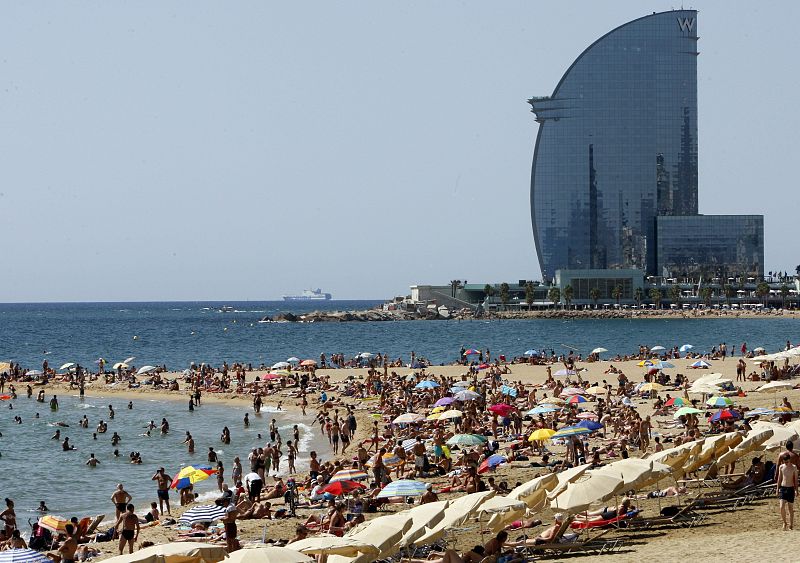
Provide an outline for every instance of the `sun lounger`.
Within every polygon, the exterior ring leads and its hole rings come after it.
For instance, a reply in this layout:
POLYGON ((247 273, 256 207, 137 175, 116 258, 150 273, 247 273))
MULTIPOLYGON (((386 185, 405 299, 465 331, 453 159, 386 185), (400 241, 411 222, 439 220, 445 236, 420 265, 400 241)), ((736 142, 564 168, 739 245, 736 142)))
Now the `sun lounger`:
POLYGON ((646 518, 637 518, 628 522, 628 529, 647 529, 664 526, 677 525, 683 527, 690 528, 700 523, 705 517, 695 511, 693 506, 689 503, 681 507, 675 507, 678 511, 671 515, 663 515, 646 518))
POLYGON ((634 510, 613 518, 597 520, 583 521, 575 521, 570 524, 571 529, 583 529, 613 527, 625 527, 630 519, 636 518, 640 514, 640 510, 634 510))

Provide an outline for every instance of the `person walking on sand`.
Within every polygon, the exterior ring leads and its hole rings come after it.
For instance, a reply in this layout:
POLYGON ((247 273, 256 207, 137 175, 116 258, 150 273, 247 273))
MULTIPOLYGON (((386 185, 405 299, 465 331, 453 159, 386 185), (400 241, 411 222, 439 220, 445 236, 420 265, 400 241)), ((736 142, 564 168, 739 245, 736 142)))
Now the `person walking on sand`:
POLYGON ((161 513, 164 514, 164 504, 166 504, 166 513, 171 515, 171 512, 169 502, 169 489, 172 479, 169 475, 166 474, 164 468, 160 467, 151 479, 157 481, 157 495, 159 502, 159 508, 161 513))
POLYGON ((776 478, 777 486, 776 493, 779 499, 779 509, 783 524, 783 531, 793 530, 793 505, 798 485, 798 472, 796 466, 792 463, 790 454, 786 451, 781 457, 781 464, 778 470, 776 478))
POLYGON ((119 548, 120 555, 122 556, 126 543, 129 545, 129 553, 133 553, 134 547, 134 543, 138 538, 140 528, 138 516, 134 513, 134 504, 128 504, 126 508, 126 512, 119 517, 115 525, 115 531, 119 531, 120 535, 119 548), (122 529, 118 530, 121 524, 122 529))

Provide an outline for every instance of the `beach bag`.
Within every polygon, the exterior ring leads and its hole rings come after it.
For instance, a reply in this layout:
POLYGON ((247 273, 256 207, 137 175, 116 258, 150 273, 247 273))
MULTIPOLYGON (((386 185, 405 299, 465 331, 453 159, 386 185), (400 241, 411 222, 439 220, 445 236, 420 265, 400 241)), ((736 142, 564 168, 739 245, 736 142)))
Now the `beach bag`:
POLYGON ((660 514, 665 517, 672 517, 680 512, 680 507, 676 506, 666 506, 661 509, 660 514))

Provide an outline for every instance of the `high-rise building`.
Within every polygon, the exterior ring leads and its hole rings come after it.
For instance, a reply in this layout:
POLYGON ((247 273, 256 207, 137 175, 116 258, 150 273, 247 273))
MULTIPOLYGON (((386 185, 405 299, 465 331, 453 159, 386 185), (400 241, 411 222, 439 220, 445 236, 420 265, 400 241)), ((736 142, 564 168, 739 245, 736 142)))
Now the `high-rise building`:
POLYGON ((539 127, 532 166, 531 209, 534 237, 543 278, 553 279, 557 269, 637 269, 660 275, 656 250, 656 216, 698 216, 697 56, 698 22, 695 10, 679 10, 649 15, 620 26, 594 42, 572 63, 550 96, 529 99, 539 127))

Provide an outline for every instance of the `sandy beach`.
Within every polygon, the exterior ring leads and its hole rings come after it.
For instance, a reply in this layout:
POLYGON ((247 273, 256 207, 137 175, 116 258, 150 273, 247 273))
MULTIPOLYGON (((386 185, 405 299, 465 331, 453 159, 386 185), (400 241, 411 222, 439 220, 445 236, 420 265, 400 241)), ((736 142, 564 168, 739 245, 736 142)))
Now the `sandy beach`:
MULTIPOLYGON (((622 561, 633 561, 648 557, 663 556, 664 552, 701 554, 706 561, 727 560, 732 552, 742 557, 754 557, 766 550, 773 556, 790 561, 792 550, 787 534, 780 531, 780 518, 777 512, 777 500, 769 499, 752 503, 736 511, 709 510, 704 524, 691 529, 662 529, 645 532, 610 532, 629 539, 618 553, 606 557, 622 561)), ((239 523, 241 540, 286 539, 293 536, 295 526, 313 511, 298 509, 298 519, 274 520, 246 520, 239 523)), ((182 401, 188 397, 188 391, 154 391, 144 386, 137 389, 123 389, 95 381, 86 387, 86 395, 113 396, 134 400, 142 398, 175 400, 176 408, 184 408, 182 401)), ((606 380, 614 384, 616 375, 604 373, 612 364, 634 381, 641 381, 645 368, 637 366, 638 360, 619 362, 581 362, 576 367, 588 369, 582 375, 583 379, 593 384, 606 380)), ((688 367, 693 360, 679 359, 671 361, 677 366, 670 371, 671 375, 683 373, 693 380, 710 373, 719 373, 735 382, 737 357, 724 361, 712 361, 710 369, 692 369, 688 367)), ((514 462, 500 466, 493 474, 498 481, 507 480, 511 487, 543 473, 542 469, 530 467, 529 462, 514 462)), ((506 378, 513 382, 521 382, 527 386, 540 385, 546 380, 547 367, 543 365, 513 364, 506 378)), ((748 382, 738 383, 747 395, 737 399, 737 404, 753 408, 773 406, 776 396, 752 391, 762 383, 748 382)), ((370 414, 377 411, 376 400, 344 401, 357 406, 355 412, 359 424, 356 441, 364 440, 372 420, 370 414)), ((139 541, 166 542, 176 539, 177 531, 161 526, 143 528, 139 541)), ((365 378, 367 369, 329 369, 316 371, 320 375, 328 375, 332 383, 339 383, 350 377, 365 378)), ((486 541, 490 536, 480 533, 479 526, 459 535, 455 543, 456 549, 464 549, 486 541)), ((216 403, 251 404, 251 397, 228 393, 204 393, 203 401, 216 403)), ((292 391, 288 389, 266 397, 264 406, 274 406, 282 400, 284 409, 300 410, 296 400, 285 396, 292 391)), ((462 365, 428 367, 427 373, 458 378, 467 371, 462 365)), ((91 544, 101 550, 103 557, 116 554, 116 542, 91 544)), ((652 400, 639 400, 636 408, 643 417, 652 414, 652 400)), ((655 500, 645 500, 639 502, 646 514, 653 515, 659 510, 655 500)), ((792 389, 780 394, 796 404, 800 402, 800 390, 792 389)), ((62 383, 50 383, 48 389, 75 393, 62 383)), ((547 523, 553 514, 548 507, 537 516, 547 523)), ((437 488, 446 484, 446 478, 428 479, 437 488)), ((309 421, 314 420, 314 398, 310 396, 309 421)), ((407 508, 401 505, 390 505, 384 513, 407 508)), ((265 373, 254 371, 247 374, 248 381, 265 373)), ((739 461, 737 471, 742 469, 752 456, 739 461)), ((324 461, 332 458, 331 451, 320 452, 324 461)), ((440 499, 455 498, 460 494, 442 494, 440 499)), ((394 368, 401 375, 412 371, 407 368, 394 368)), ((748 373, 756 367, 748 361, 748 373)), ((667 433, 655 425, 654 432, 667 433)), ((657 422, 672 417, 654 417, 657 422)), ((553 372, 563 366, 553 364, 553 372)), ((140 507, 144 501, 153 499, 139 499, 140 507)), ((633 449, 632 456, 641 455, 633 449)), ((377 515, 369 513, 368 519, 377 515)))

